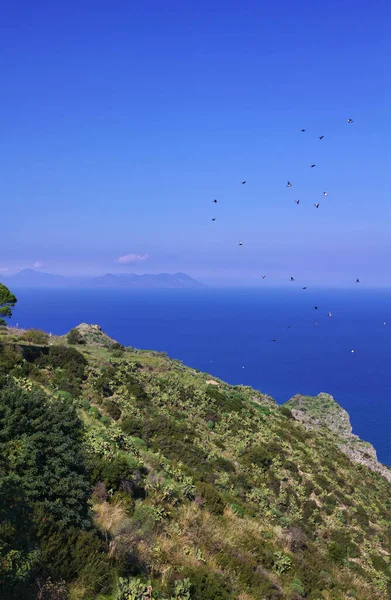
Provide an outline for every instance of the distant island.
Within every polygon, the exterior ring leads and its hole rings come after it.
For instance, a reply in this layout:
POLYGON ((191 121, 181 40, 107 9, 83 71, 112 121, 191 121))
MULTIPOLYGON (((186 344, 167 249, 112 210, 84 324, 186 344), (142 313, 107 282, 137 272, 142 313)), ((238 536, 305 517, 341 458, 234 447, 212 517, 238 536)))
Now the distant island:
POLYGON ((69 277, 47 273, 32 269, 25 269, 13 275, 7 276, 3 276, 3 280, 6 285, 16 289, 22 287, 36 287, 59 288, 72 287, 95 288, 122 288, 145 289, 202 289, 205 285, 184 273, 178 273, 170 274, 166 273, 154 274, 113 274, 109 273, 101 276, 93 277, 69 277))

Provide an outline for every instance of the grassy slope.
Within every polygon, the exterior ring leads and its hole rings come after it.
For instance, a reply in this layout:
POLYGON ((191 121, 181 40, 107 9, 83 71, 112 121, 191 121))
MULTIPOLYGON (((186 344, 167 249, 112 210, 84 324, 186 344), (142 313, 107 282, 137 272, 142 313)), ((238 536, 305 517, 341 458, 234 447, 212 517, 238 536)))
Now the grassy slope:
MULTIPOLYGON (((113 553, 131 552, 135 571, 152 580, 153 589, 166 591, 173 579, 188 577, 193 581, 194 598, 237 598, 241 600, 290 598, 329 599, 385 599, 391 597, 391 502, 391 486, 384 478, 362 466, 353 463, 337 448, 332 433, 307 431, 267 397, 247 387, 233 387, 219 381, 219 387, 205 383, 211 378, 155 352, 111 350, 109 341, 99 346, 99 335, 90 338, 87 329, 88 344, 76 346, 88 360, 87 378, 82 385, 82 396, 78 401, 86 427, 86 445, 92 451, 108 458, 123 455, 131 466, 143 467, 142 487, 147 492, 130 501, 123 492, 103 501, 93 497, 92 508, 97 526, 107 533, 113 553)), ((34 376, 49 392, 52 386, 51 373, 34 376)), ((66 344, 65 339, 53 338, 52 344, 66 344)), ((17 333, 10 331, 6 335, 16 341, 17 333)))

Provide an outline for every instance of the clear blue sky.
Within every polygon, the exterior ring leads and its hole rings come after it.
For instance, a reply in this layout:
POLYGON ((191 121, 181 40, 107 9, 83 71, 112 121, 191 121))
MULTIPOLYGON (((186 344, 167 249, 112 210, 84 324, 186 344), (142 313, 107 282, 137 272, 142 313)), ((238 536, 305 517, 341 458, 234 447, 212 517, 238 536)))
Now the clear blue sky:
POLYGON ((211 283, 256 284, 261 273, 267 274, 266 285, 283 284, 291 274, 309 284, 349 285, 359 276, 365 285, 390 285, 391 217, 387 170, 390 166, 390 32, 391 6, 386 0, 284 1, 140 1, 22 2, 4 4, 0 24, 1 118, 0 149, 1 178, 0 276, 38 263, 43 271, 68 274, 116 272, 185 272, 211 283), (141 255, 145 260, 117 263, 118 256, 141 255), (285 188, 288 178, 294 187, 285 188))

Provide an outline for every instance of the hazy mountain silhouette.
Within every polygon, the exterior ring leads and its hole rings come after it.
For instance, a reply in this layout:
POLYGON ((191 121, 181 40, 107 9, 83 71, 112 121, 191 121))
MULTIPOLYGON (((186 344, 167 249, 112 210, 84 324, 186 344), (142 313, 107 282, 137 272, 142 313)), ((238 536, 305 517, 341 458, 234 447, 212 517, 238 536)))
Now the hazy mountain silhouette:
POLYGON ((105 288, 124 288, 147 289, 196 289, 204 287, 205 285, 184 273, 167 274, 169 273, 139 275, 135 274, 107 274, 96 277, 69 277, 47 273, 31 269, 25 269, 13 275, 7 276, 3 276, 3 283, 12 288, 23 287, 49 287, 53 288, 62 287, 105 288))

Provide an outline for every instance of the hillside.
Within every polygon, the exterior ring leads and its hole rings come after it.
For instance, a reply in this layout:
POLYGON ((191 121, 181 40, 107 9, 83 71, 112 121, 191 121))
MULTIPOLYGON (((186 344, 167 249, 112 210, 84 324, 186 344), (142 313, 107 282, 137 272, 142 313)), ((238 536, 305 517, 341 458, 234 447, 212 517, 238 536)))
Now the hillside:
POLYGON ((391 597, 391 483, 387 479, 390 470, 378 463, 372 447, 352 435, 348 414, 327 394, 312 398, 297 396, 281 408, 268 396, 245 386, 232 386, 168 358, 164 353, 121 347, 97 326, 81 325, 64 337, 49 337, 41 332, 4 330, 0 334, 0 579, 7 598, 134 600, 150 599, 205 600, 385 600, 391 597), (361 449, 356 455, 351 449, 355 443, 361 449))

